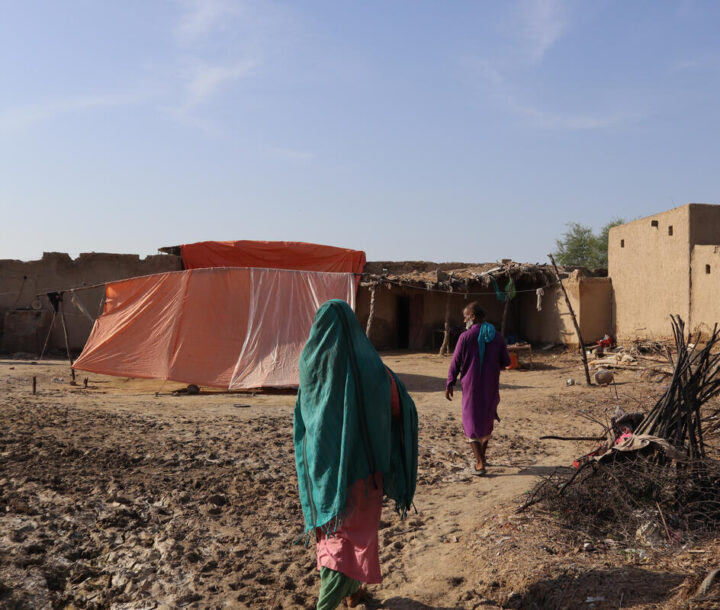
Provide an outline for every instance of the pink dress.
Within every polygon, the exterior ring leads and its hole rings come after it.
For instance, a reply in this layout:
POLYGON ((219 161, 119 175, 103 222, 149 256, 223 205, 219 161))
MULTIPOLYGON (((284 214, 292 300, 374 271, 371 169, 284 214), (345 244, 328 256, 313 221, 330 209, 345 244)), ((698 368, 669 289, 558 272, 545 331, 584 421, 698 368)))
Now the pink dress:
MULTIPOLYGON (((317 566, 319 571, 323 566, 365 583, 382 583, 379 558, 378 532, 382 508, 383 488, 382 473, 375 473, 366 479, 358 480, 348 488, 345 514, 337 531, 329 536, 324 535, 320 529, 316 529, 317 537, 317 566)), ((391 405, 392 418, 397 419, 400 415, 399 393, 391 374, 391 405)))
POLYGON ((318 529, 317 556, 318 569, 324 566, 359 581, 367 583, 379 583, 383 581, 380 570, 378 534, 382 505, 383 490, 381 473, 376 473, 365 479, 356 481, 348 490, 345 515, 340 526, 334 535, 326 536, 318 529))

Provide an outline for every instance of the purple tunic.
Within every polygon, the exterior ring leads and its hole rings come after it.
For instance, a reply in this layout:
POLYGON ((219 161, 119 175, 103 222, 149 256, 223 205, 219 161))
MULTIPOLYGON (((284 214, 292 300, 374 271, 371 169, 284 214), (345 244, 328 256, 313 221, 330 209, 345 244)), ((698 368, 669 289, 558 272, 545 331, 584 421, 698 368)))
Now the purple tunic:
POLYGON ((455 348, 447 379, 447 388, 453 387, 459 373, 462 385, 462 420, 465 433, 468 438, 478 438, 489 436, 492 432, 499 402, 499 382, 500 370, 511 364, 503 336, 497 331, 493 340, 486 344, 484 359, 480 366, 479 359, 478 337, 481 325, 477 324, 462 333, 455 348))

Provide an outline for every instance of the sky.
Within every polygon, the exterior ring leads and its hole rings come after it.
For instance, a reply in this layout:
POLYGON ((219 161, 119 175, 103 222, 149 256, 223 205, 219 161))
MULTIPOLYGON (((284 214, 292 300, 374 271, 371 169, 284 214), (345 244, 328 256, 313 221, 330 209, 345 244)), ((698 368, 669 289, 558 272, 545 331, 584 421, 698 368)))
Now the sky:
POLYGON ((489 262, 503 258, 542 263, 569 221, 599 228, 615 218, 635 219, 691 202, 720 203, 720 2, 681 0, 516 0, 322 0, 127 0, 119 3, 90 0, 0 0, 0 259, 37 260, 45 251, 155 254, 159 247, 200 241, 249 239, 307 241, 364 250, 369 260, 413 260, 489 262))

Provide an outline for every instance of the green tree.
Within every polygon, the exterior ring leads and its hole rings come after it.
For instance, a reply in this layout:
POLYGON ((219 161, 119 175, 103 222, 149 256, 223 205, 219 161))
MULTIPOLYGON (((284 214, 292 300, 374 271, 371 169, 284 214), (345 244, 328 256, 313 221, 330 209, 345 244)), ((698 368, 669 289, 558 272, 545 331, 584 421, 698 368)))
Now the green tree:
POLYGON ((597 247, 599 259, 598 258, 599 263, 598 267, 607 268, 608 266, 608 242, 609 230, 614 227, 624 224, 626 221, 621 218, 615 218, 601 228, 600 234, 597 237, 597 247))
POLYGON ((557 262, 562 265, 573 266, 582 266, 590 269, 601 268, 606 268, 608 264, 608 236, 610 228, 624 223, 623 219, 616 218, 602 227, 599 234, 595 234, 591 228, 579 223, 571 222, 566 224, 567 229, 560 239, 556 240, 556 250, 553 254, 557 262))

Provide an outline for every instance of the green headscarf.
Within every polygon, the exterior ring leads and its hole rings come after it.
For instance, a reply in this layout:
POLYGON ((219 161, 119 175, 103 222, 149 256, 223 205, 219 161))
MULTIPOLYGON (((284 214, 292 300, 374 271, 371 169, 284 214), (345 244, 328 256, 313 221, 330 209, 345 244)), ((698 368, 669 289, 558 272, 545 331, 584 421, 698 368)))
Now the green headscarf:
POLYGON ((390 407, 390 381, 386 367, 367 338, 351 308, 343 300, 331 300, 322 305, 316 314, 309 338, 302 352, 299 363, 300 384, 294 414, 294 443, 299 492, 305 523, 306 534, 318 526, 334 530, 342 520, 348 487, 375 472, 383 473, 383 495, 394 500, 396 510, 404 515, 412 504, 417 476, 417 414, 414 403, 401 382, 392 372, 400 396, 401 418, 392 422, 390 407))

